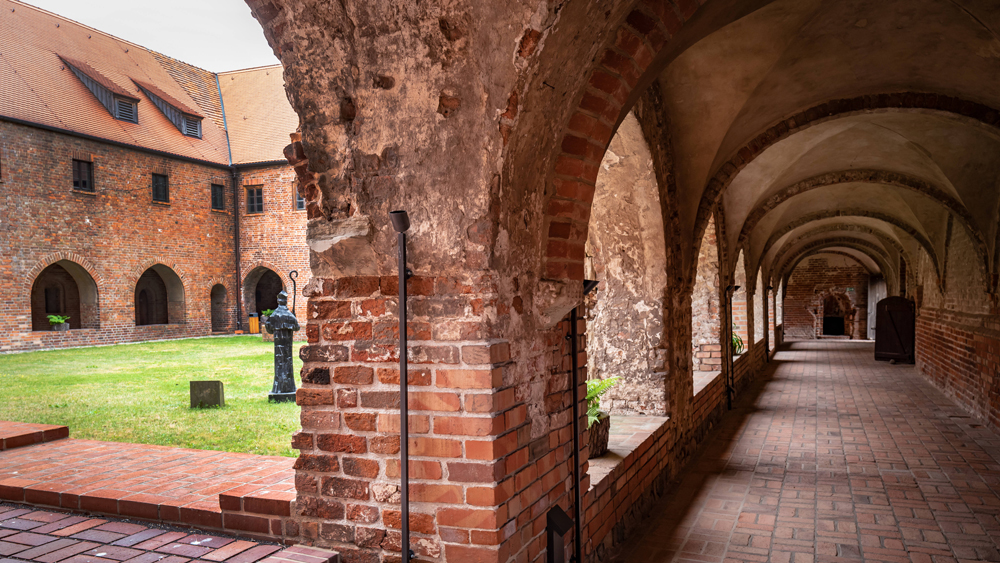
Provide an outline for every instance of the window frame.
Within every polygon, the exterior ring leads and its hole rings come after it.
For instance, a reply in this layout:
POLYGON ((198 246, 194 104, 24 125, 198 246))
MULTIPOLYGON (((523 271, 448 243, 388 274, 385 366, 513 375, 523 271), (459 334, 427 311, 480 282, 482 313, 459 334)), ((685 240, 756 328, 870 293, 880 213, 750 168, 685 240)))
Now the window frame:
POLYGON ((86 193, 96 193, 96 187, 94 183, 94 177, 93 162, 80 159, 74 158, 71 160, 72 176, 72 190, 74 191, 86 193), (79 165, 85 165, 87 176, 86 181, 89 185, 89 187, 81 187, 77 185, 78 179, 78 170, 82 167, 79 165))
POLYGON ((251 186, 245 186, 246 202, 246 215, 258 215, 264 213, 263 185, 255 185, 251 186), (252 191, 257 193, 252 195, 252 191))
POLYGON ((152 202, 157 203, 166 204, 170 203, 169 186, 169 177, 165 174, 151 173, 151 188, 152 202), (163 178, 163 199, 158 199, 157 195, 157 178, 163 178))
POLYGON ((225 200, 225 186, 221 184, 210 184, 210 201, 211 209, 215 211, 226 211, 225 200), (216 193, 218 190, 218 198, 216 198, 216 193), (216 205, 217 199, 220 204, 216 205))
POLYGON ((293 211, 302 211, 306 210, 306 203, 305 198, 300 195, 297 188, 293 184, 293 211))

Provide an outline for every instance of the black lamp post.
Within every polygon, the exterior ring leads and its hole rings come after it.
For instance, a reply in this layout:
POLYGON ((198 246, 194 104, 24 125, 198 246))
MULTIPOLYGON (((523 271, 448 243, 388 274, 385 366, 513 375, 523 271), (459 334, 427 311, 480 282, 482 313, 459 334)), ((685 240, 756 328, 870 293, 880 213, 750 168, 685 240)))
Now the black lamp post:
POLYGON ((408 470, 408 380, 407 357, 407 315, 406 302, 407 298, 406 283, 411 274, 406 265, 406 232, 411 225, 406 211, 398 210, 389 213, 394 230, 398 233, 398 246, 399 344, 399 369, 401 414, 400 419, 400 439, 401 457, 400 461, 401 483, 401 534, 403 563, 406 563, 415 556, 410 550, 409 527, 408 470))

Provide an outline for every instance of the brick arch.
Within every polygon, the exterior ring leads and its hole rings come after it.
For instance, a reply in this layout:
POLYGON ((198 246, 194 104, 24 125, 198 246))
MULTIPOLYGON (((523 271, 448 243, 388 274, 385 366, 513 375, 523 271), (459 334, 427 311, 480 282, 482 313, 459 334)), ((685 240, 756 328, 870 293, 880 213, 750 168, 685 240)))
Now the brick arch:
POLYGON ((68 274, 75 279, 80 300, 80 318, 75 320, 82 325, 78 328, 88 328, 95 329, 100 328, 102 321, 101 298, 106 295, 106 281, 103 276, 99 274, 95 265, 86 258, 73 252, 62 251, 49 254, 38 260, 22 279, 22 286, 19 295, 27 298, 29 311, 32 307, 32 292, 35 282, 46 268, 60 262, 71 262, 75 268, 69 268, 68 274), (77 274, 82 270, 90 280, 91 285, 87 287, 82 286, 77 274))
POLYGON ((127 272, 124 278, 134 286, 134 285, 146 270, 156 265, 162 265, 169 268, 179 277, 183 284, 186 294, 190 289, 190 284, 187 276, 181 267, 173 262, 157 257, 145 260, 127 272))
POLYGON ((895 217, 888 215, 855 208, 854 209, 833 210, 815 213, 801 217, 773 233, 764 246, 764 252, 770 249, 780 237, 801 226, 817 220, 836 217, 862 217, 876 219, 899 228, 911 236, 921 245, 931 258, 940 285, 942 281, 942 269, 936 252, 928 239, 911 226, 895 217))
MULTIPOLYGON (((869 234, 876 237, 884 244, 892 247, 909 263, 911 263, 912 257, 904 248, 901 244, 889 237, 884 233, 876 229, 861 225, 845 224, 839 225, 830 225, 817 228, 806 232, 785 244, 783 248, 787 249, 792 247, 796 244, 816 235, 826 233, 839 233, 852 232, 869 234)), ((782 250, 777 254, 772 262, 772 266, 781 263, 781 259, 787 252, 787 250, 782 250)), ((762 255, 766 254, 769 248, 762 251, 762 255)))
POLYGON ((544 219, 543 260, 542 277, 551 280, 582 280, 584 275, 584 246, 587 239, 591 203, 600 163, 622 117, 629 109, 628 102, 633 91, 648 73, 658 72, 651 64, 671 39, 697 11, 699 4, 696 0, 652 1, 635 2, 635 6, 611 35, 607 47, 597 55, 586 85, 576 98, 576 105, 562 128, 563 134, 559 151, 552 160, 543 211, 544 219))
POLYGON ((695 223, 695 237, 701 236, 706 226, 711 211, 736 176, 751 162, 773 145, 802 130, 827 121, 856 114, 863 114, 886 110, 921 110, 942 112, 965 118, 993 129, 1000 129, 1000 110, 978 103, 955 97, 928 93, 908 92, 899 92, 868 95, 827 101, 794 114, 777 122, 766 128, 735 151, 731 157, 717 168, 716 172, 708 182, 699 207, 695 223))
POLYGON ((880 170, 847 170, 820 175, 794 184, 775 194, 759 205, 749 214, 739 236, 739 244, 744 244, 758 223, 762 218, 781 204, 796 196, 813 190, 845 183, 867 183, 889 185, 909 190, 927 196, 946 208, 961 221, 971 236, 985 271, 989 266, 989 262, 985 238, 975 226, 971 215, 963 204, 933 184, 912 176, 880 170))
MULTIPOLYGON (((182 293, 183 305, 180 309, 170 315, 170 320, 177 319, 179 323, 170 322, 170 324, 185 324, 191 316, 190 311, 192 301, 189 297, 192 293, 191 281, 183 269, 174 262, 157 257, 144 260, 130 270, 124 277, 127 282, 123 288, 122 303, 132 303, 134 309, 136 296, 135 297, 136 286, 144 273, 155 266, 162 266, 170 270, 179 280, 182 293)), ((163 279, 167 289, 168 300, 173 293, 170 280, 163 279)))
POLYGON ((894 275, 896 271, 889 260, 878 247, 871 243, 859 239, 845 238, 836 238, 818 241, 811 243, 799 251, 789 260, 785 262, 779 267, 772 270, 772 286, 774 280, 784 280, 797 266, 803 260, 811 255, 821 252, 830 247, 839 246, 851 248, 865 254, 878 264, 887 282, 889 291, 893 294, 898 294, 898 276, 894 275))
POLYGON ((282 269, 277 266, 272 262, 268 261, 256 261, 242 269, 240 276, 240 291, 243 287, 247 276, 256 269, 261 267, 269 269, 279 276, 286 291, 289 291, 292 286, 291 279, 288 277, 287 272, 283 272, 282 269))
POLYGON ((49 266, 63 260, 69 261, 78 265, 85 270, 93 280, 97 287, 98 295, 103 294, 105 289, 105 279, 99 274, 95 265, 86 258, 77 254, 70 252, 58 252, 49 254, 38 260, 28 272, 23 279, 21 295, 30 294, 34 281, 43 270, 49 266))

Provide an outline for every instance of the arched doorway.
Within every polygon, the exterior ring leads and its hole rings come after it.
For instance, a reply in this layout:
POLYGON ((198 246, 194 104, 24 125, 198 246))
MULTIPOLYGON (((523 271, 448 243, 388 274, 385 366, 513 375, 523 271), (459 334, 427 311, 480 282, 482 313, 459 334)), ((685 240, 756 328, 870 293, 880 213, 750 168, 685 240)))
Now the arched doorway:
POLYGON ((228 298, 226 288, 221 284, 215 284, 212 288, 210 294, 212 332, 220 332, 228 330, 228 298))
POLYGON ((87 271, 80 265, 67 260, 61 260, 46 267, 34 280, 31 292, 31 308, 32 330, 37 331, 51 330, 51 325, 48 320, 48 315, 58 315, 69 316, 68 322, 71 329, 92 328, 99 328, 98 292, 96 283, 87 271))
POLYGON ((183 283, 173 270, 163 264, 156 264, 145 271, 135 284, 135 326, 166 324, 179 324, 184 322, 185 314, 185 305, 183 283))
POLYGON ((259 315, 265 310, 277 308, 277 295, 284 290, 284 285, 280 276, 272 270, 262 265, 252 270, 246 277, 244 281, 244 300, 247 313, 255 312, 259 315))

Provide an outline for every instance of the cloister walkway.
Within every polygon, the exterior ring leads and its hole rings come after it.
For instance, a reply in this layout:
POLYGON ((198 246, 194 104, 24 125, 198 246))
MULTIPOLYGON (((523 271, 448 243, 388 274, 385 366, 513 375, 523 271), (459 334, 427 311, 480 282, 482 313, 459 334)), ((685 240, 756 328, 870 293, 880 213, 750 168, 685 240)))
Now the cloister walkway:
POLYGON ((723 421, 670 494, 617 560, 657 563, 672 561, 763 561, 803 563, 852 560, 906 562, 1000 561, 1000 438, 920 377, 913 366, 874 362, 872 344, 837 341, 812 341, 789 343, 779 350, 767 373, 723 421))

